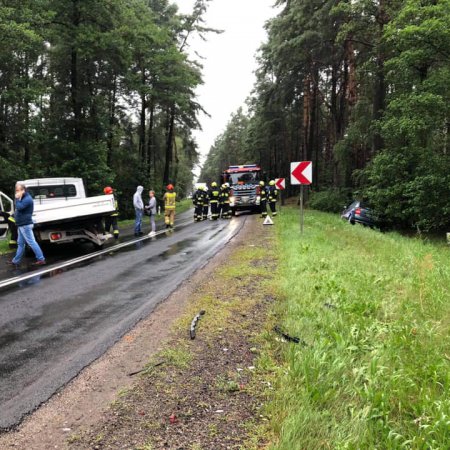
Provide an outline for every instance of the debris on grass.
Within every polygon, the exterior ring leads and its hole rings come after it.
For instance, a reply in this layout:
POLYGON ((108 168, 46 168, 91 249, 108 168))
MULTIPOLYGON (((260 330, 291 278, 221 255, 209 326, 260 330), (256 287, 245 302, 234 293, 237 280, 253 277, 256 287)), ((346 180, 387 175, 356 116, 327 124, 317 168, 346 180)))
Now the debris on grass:
POLYGON ((194 318, 191 323, 190 332, 190 336, 191 340, 195 339, 196 335, 196 329, 198 322, 202 316, 207 312, 203 310, 201 310, 194 318))
POLYGON ((303 346, 307 346, 307 343, 302 339, 298 337, 295 337, 291 336, 282 330, 280 326, 276 325, 273 329, 276 333, 280 335, 285 341, 303 345, 303 346))

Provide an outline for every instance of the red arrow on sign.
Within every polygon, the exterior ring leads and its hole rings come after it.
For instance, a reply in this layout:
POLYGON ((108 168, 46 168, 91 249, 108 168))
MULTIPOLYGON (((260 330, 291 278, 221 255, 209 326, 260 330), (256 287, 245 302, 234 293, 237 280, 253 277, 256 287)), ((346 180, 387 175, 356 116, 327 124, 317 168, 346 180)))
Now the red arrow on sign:
POLYGON ((299 184, 310 185, 312 182, 312 161, 303 161, 301 162, 297 162, 291 163, 291 184, 299 184))
POLYGON ((283 190, 285 189, 285 178, 278 178, 276 179, 275 180, 275 184, 278 189, 283 190))

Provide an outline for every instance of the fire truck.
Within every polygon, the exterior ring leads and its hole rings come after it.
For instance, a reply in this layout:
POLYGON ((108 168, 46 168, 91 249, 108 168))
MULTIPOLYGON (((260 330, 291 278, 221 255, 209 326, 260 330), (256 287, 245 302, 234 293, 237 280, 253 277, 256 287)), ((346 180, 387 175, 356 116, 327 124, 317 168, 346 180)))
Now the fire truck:
POLYGON ((222 173, 222 178, 224 183, 229 183, 231 189, 230 196, 230 207, 233 215, 240 210, 252 210, 259 213, 260 207, 260 189, 259 182, 262 178, 261 168, 255 164, 250 164, 248 165, 243 165, 229 166, 229 168, 222 173))

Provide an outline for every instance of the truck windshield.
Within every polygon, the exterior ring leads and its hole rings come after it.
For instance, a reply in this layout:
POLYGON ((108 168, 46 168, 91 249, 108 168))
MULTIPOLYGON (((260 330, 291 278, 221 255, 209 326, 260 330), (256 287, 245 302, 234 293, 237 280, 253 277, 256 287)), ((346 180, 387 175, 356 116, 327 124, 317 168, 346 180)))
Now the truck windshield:
POLYGON ((259 173, 260 172, 257 171, 253 172, 249 172, 237 173, 229 174, 228 177, 228 182, 232 185, 236 185, 241 184, 239 185, 248 184, 257 184, 259 181, 259 173))
POLYGON ((33 186, 27 187, 27 191, 29 192, 33 199, 63 198, 72 197, 76 197, 77 193, 75 185, 71 184, 64 185, 57 185, 53 186, 49 185, 45 186, 33 186))

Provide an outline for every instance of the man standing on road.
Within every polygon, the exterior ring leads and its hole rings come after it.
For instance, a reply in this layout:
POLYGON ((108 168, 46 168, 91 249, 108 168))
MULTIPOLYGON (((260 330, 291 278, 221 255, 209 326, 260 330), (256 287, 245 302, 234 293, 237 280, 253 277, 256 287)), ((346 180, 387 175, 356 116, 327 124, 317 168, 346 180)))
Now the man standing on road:
POLYGON ((207 191, 207 186, 203 187, 203 203, 202 220, 206 220, 208 219, 209 203, 209 194, 207 191))
POLYGON ((104 188, 104 195, 114 195, 114 202, 115 209, 114 213, 109 216, 105 217, 105 232, 109 233, 112 227, 114 238, 117 240, 119 237, 118 218, 119 214, 118 207, 118 202, 114 192, 113 188, 109 186, 104 188))
POLYGON ((133 205, 135 209, 135 219, 134 236, 143 236, 142 227, 142 221, 144 208, 144 204, 142 198, 143 186, 138 186, 136 191, 133 197, 133 205))
POLYGON ((203 190, 202 186, 198 186, 197 190, 196 191, 193 196, 193 203, 195 208, 194 211, 194 221, 197 222, 202 220, 203 208, 203 190))
POLYGON ((150 217, 151 229, 150 233, 149 231, 149 236, 155 236, 156 232, 156 228, 155 219, 157 212, 157 204, 155 196, 155 192, 153 190, 149 190, 149 202, 147 207, 146 208, 150 217))
POLYGON ((221 203, 221 217, 222 219, 226 219, 231 218, 230 210, 229 187, 227 183, 223 183, 221 187, 220 195, 221 203))
POLYGON ((216 221, 219 217, 219 208, 220 192, 215 181, 211 183, 211 188, 209 192, 209 196, 211 211, 211 219, 216 221))
POLYGON ((176 198, 176 194, 174 191, 174 187, 171 183, 167 187, 167 191, 163 197, 165 208, 165 223, 167 229, 172 230, 174 225, 175 218, 176 198))
POLYGON ((267 215, 267 210, 268 190, 264 181, 261 180, 259 184, 260 184, 260 197, 261 217, 266 219, 267 215))
POLYGON ((20 264, 22 258, 25 252, 26 243, 30 247, 36 256, 36 261, 32 264, 36 266, 45 265, 46 261, 42 251, 35 239, 33 231, 34 224, 33 223, 32 216, 34 209, 34 203, 32 197, 26 190, 26 186, 21 183, 17 183, 15 189, 15 221, 18 233, 18 245, 16 254, 12 260, 7 263, 16 266, 20 264))
POLYGON ((274 179, 269 182, 268 193, 268 198, 269 204, 272 214, 273 218, 277 215, 276 206, 278 191, 276 187, 274 179))

